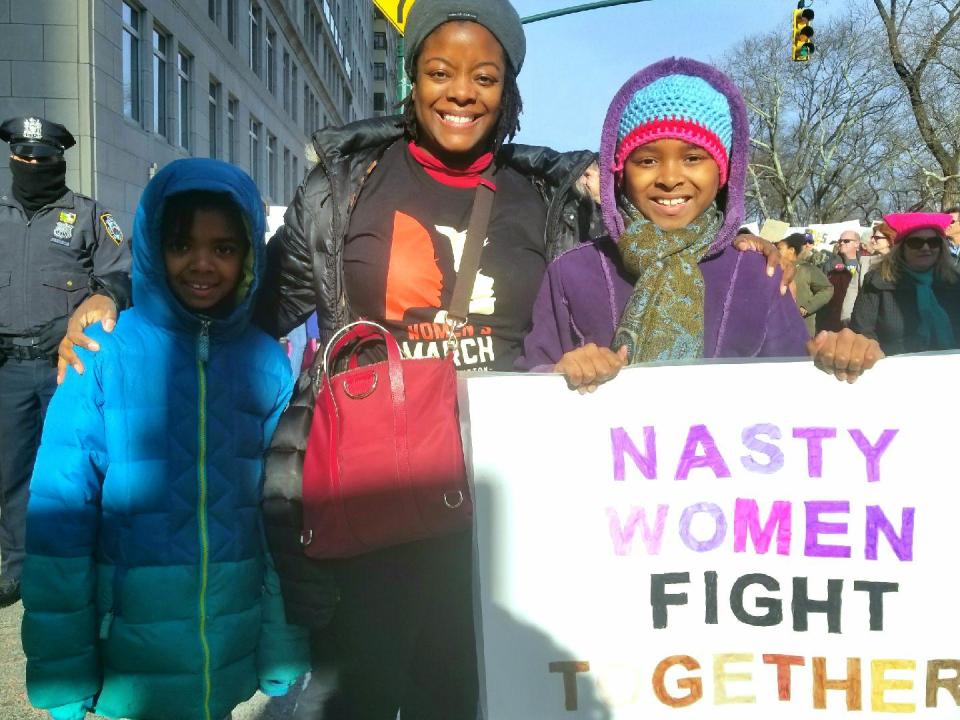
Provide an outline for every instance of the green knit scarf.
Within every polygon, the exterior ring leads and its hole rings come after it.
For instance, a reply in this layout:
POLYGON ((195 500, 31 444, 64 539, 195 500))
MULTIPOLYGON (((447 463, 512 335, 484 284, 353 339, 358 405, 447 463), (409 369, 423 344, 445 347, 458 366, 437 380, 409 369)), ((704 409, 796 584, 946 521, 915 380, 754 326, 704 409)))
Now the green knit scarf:
POLYGON ((686 227, 678 230, 664 230, 646 218, 624 198, 621 209, 629 225, 616 244, 624 266, 636 279, 633 293, 627 304, 614 337, 612 350, 627 346, 629 365, 644 362, 702 357, 704 345, 704 284, 698 263, 706 254, 723 223, 723 214, 714 204, 686 227))

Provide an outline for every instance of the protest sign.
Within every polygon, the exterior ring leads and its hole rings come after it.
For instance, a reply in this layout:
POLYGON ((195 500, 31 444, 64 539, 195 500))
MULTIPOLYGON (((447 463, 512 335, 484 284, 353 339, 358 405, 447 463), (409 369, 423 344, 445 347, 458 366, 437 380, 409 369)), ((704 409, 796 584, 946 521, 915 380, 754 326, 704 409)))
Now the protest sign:
POLYGON ((932 718, 960 717, 960 574, 957 569, 957 535, 960 524, 955 402, 937 389, 954 372, 958 354, 886 359, 851 387, 800 362, 632 368, 590 396, 570 392, 558 376, 477 376, 463 381, 463 408, 475 509, 476 577, 482 703, 486 720, 717 718, 834 718, 909 713, 932 718))

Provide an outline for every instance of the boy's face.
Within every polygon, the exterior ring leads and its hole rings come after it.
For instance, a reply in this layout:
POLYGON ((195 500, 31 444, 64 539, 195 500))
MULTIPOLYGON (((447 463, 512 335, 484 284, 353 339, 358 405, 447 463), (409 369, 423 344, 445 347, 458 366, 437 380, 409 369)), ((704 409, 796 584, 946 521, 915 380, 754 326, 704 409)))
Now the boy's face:
POLYGON ((647 219, 667 231, 684 228, 699 217, 714 201, 719 190, 719 168, 708 152, 699 146, 675 139, 663 139, 643 145, 632 152, 624 166, 622 191, 629 200, 647 219))
POLYGON ((244 259, 247 247, 247 238, 238 235, 235 226, 222 211, 198 209, 194 214, 192 225, 166 238, 164 242, 164 255, 168 284, 175 295, 188 309, 200 311, 211 310, 232 296, 242 276, 244 259))

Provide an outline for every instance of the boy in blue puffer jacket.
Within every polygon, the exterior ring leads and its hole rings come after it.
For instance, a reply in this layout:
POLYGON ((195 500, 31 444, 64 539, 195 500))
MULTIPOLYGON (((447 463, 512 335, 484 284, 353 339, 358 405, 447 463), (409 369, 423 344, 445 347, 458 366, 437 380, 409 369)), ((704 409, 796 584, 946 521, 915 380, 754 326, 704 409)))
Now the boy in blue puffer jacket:
POLYGON ((281 695, 308 667, 306 634, 286 623, 277 578, 265 548, 260 511, 262 456, 293 389, 289 364, 280 345, 250 324, 252 307, 265 266, 264 213, 256 185, 241 169, 210 159, 183 159, 167 165, 145 188, 134 222, 133 308, 120 315, 114 333, 96 332, 101 352, 85 354, 86 374, 70 373, 50 404, 31 487, 22 593, 25 611, 22 630, 30 701, 59 720, 81 720, 88 710, 107 717, 155 720, 219 720, 259 689, 281 695))

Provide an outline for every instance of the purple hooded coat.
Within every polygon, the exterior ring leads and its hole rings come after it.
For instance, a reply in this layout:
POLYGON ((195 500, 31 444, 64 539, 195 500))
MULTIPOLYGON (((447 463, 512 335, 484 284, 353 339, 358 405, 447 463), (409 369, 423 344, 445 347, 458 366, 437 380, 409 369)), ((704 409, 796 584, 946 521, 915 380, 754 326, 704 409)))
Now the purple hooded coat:
POLYGON ((745 184, 749 152, 749 129, 745 105, 738 89, 723 73, 708 65, 685 58, 668 58, 639 71, 620 89, 609 107, 603 129, 600 150, 601 204, 608 236, 567 251, 549 265, 534 306, 531 331, 524 340, 523 354, 515 364, 519 369, 548 371, 565 353, 589 343, 610 347, 621 316, 633 291, 634 279, 623 267, 615 243, 625 229, 615 198, 614 156, 621 113, 637 90, 662 77, 676 73, 701 77, 728 98, 733 120, 733 134, 728 183, 718 196, 725 221, 699 266, 704 280, 704 358, 806 357, 807 331, 791 294, 780 295, 780 270, 772 279, 766 276, 764 255, 754 252, 740 252, 730 245, 743 221, 745 184))

